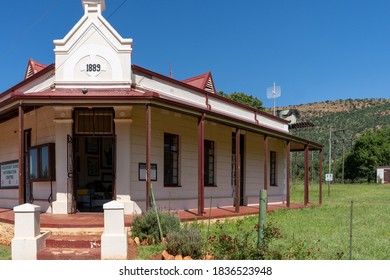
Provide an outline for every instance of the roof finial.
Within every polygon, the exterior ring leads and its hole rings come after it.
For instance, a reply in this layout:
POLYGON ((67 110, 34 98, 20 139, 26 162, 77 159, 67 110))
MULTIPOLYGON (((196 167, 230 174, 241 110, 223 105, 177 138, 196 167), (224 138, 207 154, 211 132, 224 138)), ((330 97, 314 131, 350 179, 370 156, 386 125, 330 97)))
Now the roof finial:
POLYGON ((100 14, 105 10, 105 0, 82 0, 82 3, 85 13, 96 13, 96 12, 100 14))

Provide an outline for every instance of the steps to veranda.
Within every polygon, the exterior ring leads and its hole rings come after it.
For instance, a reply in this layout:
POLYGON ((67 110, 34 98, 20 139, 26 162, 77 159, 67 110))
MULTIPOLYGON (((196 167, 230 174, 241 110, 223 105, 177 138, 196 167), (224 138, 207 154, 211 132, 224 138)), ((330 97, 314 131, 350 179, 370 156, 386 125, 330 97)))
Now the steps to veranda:
POLYGON ((38 252, 37 259, 40 260, 101 260, 101 235, 51 235, 46 239, 45 244, 45 248, 38 252))

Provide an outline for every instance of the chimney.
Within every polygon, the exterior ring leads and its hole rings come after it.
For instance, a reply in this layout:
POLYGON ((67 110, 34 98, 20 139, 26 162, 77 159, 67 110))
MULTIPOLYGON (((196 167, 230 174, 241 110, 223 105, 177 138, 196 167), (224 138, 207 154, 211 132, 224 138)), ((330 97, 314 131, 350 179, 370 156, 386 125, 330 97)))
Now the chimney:
POLYGON ((90 13, 96 13, 101 14, 105 9, 105 0, 82 0, 82 4, 85 12, 85 14, 90 13))

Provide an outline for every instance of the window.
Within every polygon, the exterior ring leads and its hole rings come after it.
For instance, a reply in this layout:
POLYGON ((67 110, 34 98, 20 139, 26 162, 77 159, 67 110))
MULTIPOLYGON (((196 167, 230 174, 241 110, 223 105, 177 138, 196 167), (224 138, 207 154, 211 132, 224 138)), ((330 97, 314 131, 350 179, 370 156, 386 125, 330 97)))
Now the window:
POLYGON ((166 133, 164 135, 164 186, 178 186, 179 162, 179 139, 178 135, 166 133))
POLYGON ((204 140, 204 182, 205 186, 213 186, 215 185, 214 174, 214 151, 215 153, 214 145, 214 141, 206 140, 204 140))
POLYGON ((270 151, 270 186, 277 186, 277 155, 275 151, 270 151))
POLYGON ((54 147, 53 143, 43 145, 31 147, 29 150, 29 165, 30 179, 33 181, 44 181, 55 180, 55 164, 54 147))
POLYGON ((110 109, 95 108, 93 109, 79 109, 75 111, 75 116, 76 122, 75 131, 77 135, 113 135, 114 132, 113 127, 113 111, 110 109))

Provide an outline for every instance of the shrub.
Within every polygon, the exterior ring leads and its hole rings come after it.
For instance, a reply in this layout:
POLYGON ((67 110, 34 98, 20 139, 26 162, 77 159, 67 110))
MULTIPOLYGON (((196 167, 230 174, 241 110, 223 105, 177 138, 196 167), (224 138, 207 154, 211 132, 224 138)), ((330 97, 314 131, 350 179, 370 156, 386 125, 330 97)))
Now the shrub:
POLYGON ((157 212, 159 219, 163 236, 164 238, 170 231, 178 231, 180 228, 180 221, 178 217, 172 214, 166 212, 162 212, 153 208, 146 211, 143 215, 135 217, 133 221, 132 230, 132 236, 138 237, 142 240, 147 239, 148 243, 159 242, 161 241, 160 234, 156 212, 157 212))
POLYGON ((216 259, 229 260, 251 260, 262 259, 262 255, 261 250, 258 249, 256 240, 251 237, 252 233, 247 231, 243 231, 234 236, 226 234, 215 236, 210 237, 209 239, 211 243, 211 250, 216 259))
POLYGON ((316 259, 317 255, 320 250, 319 245, 320 240, 315 241, 315 242, 310 245, 307 242, 307 240, 296 240, 294 236, 292 242, 287 251, 283 256, 283 259, 292 260, 309 260, 316 259))
POLYGON ((264 230, 264 245, 260 248, 258 248, 258 234, 259 226, 257 225, 248 226, 245 219, 241 219, 231 223, 226 221, 223 223, 217 222, 215 225, 215 229, 212 236, 208 240, 211 252, 215 257, 217 259, 244 260, 253 260, 264 259, 272 254, 272 258, 280 258, 278 252, 270 252, 267 245, 274 239, 283 238, 279 228, 275 227, 272 223, 268 222, 264 230), (226 230, 230 228, 230 232, 226 230))
POLYGON ((215 256, 216 259, 228 260, 254 260, 263 258, 262 251, 257 248, 257 231, 252 228, 248 229, 244 226, 245 220, 237 220, 232 223, 226 220, 224 223, 217 222, 215 225, 214 235, 210 236, 208 241, 209 243, 211 253, 215 256), (230 232, 225 231, 229 228, 230 232))
POLYGON ((203 245, 203 241, 200 229, 194 226, 190 226, 186 225, 178 231, 172 231, 167 234, 166 243, 167 250, 170 254, 175 255, 190 256, 194 259, 198 259, 201 258, 202 254, 203 245))

